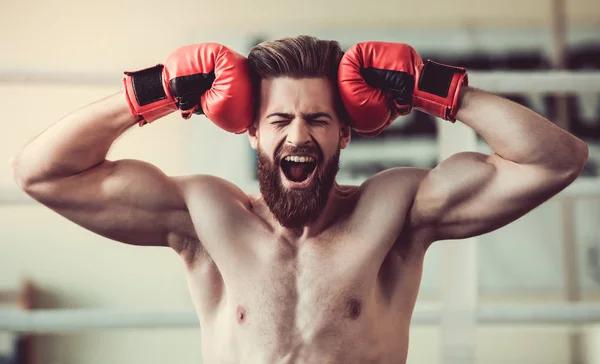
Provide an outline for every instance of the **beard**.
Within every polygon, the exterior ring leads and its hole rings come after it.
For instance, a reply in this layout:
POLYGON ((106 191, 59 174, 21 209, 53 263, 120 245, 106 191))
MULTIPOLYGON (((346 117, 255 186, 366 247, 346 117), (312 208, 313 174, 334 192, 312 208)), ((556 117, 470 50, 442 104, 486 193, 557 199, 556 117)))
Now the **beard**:
POLYGON ((293 148, 284 150, 280 147, 275 157, 275 161, 271 162, 268 156, 261 150, 260 145, 257 149, 258 165, 258 172, 260 191, 269 209, 281 225, 291 229, 304 227, 315 221, 321 214, 327 202, 337 174, 339 170, 340 149, 339 144, 336 153, 327 161, 323 161, 321 149, 317 147, 305 148, 293 148), (281 179, 281 159, 283 152, 292 153, 305 153, 312 151, 321 156, 314 175, 310 183, 306 188, 298 189, 286 189, 283 185, 281 179))

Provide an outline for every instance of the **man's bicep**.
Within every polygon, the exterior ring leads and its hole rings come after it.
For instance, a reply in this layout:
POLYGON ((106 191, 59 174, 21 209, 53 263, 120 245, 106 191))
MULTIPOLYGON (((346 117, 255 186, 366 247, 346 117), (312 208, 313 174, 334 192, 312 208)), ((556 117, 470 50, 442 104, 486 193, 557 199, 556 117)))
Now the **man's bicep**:
POLYGON ((121 160, 117 161, 106 161, 79 174, 58 180, 43 182, 33 188, 32 196, 42 203, 69 220, 91 231, 107 238, 128 244, 162 246, 170 244, 170 240, 176 240, 181 236, 193 234, 193 228, 184 199, 173 180, 153 165, 142 161, 132 160, 121 160))
POLYGON ((497 155, 489 155, 467 152, 457 154, 440 163, 423 181, 416 195, 413 214, 418 217, 418 222, 432 230, 436 240, 457 239, 480 235, 498 229, 517 219, 542 203, 558 191, 552 191, 553 184, 548 182, 550 177, 543 169, 532 166, 525 166, 503 159, 497 155))

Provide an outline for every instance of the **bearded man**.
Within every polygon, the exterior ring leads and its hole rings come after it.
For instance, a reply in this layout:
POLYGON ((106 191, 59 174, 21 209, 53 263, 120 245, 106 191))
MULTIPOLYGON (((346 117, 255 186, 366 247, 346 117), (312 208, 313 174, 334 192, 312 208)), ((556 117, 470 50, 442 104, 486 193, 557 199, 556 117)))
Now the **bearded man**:
POLYGON ((466 69, 422 60, 409 44, 373 42, 357 44, 344 54, 337 42, 302 36, 258 44, 246 58, 222 45, 211 43, 188 45, 173 52, 164 64, 125 74, 123 91, 71 113, 29 143, 13 160, 14 177, 20 187, 37 201, 91 232, 128 244, 171 247, 185 261, 191 296, 203 331, 201 342, 205 363, 406 363, 410 322, 420 283, 425 253, 433 242, 479 235, 499 228, 519 218, 569 185, 580 174, 589 153, 585 143, 529 109, 487 92, 469 87, 466 69), (106 160, 110 146, 132 126, 149 124, 177 110, 185 119, 201 112, 227 132, 246 133, 258 157, 260 194, 250 196, 228 181, 207 174, 172 178, 143 160, 106 160), (415 108, 451 122, 460 121, 475 130, 492 148, 493 154, 459 153, 441 162, 435 169, 393 168, 374 175, 358 186, 342 186, 336 182, 340 153, 350 143, 351 130, 375 136, 397 117, 415 108))

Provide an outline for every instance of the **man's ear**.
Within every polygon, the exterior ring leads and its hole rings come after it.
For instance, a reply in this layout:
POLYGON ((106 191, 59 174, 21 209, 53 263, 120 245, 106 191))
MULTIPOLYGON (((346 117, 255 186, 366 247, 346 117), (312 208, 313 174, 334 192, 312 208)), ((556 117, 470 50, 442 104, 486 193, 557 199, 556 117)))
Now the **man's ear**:
POLYGON ((248 136, 251 147, 255 150, 257 150, 258 146, 258 130, 257 126, 258 126, 256 122, 255 123, 251 125, 248 129, 248 136))
POLYGON ((345 149, 350 141, 351 139, 351 129, 350 127, 346 125, 342 125, 340 131, 340 147, 341 149, 345 149))

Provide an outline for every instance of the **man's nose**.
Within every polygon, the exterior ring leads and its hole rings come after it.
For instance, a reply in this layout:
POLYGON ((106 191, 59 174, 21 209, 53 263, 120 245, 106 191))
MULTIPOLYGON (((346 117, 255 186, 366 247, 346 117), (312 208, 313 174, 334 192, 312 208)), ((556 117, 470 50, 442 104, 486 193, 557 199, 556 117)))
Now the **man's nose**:
POLYGON ((294 120, 289 127, 286 142, 294 146, 299 147, 305 146, 311 143, 312 139, 311 137, 309 128, 305 121, 301 120, 294 120))

